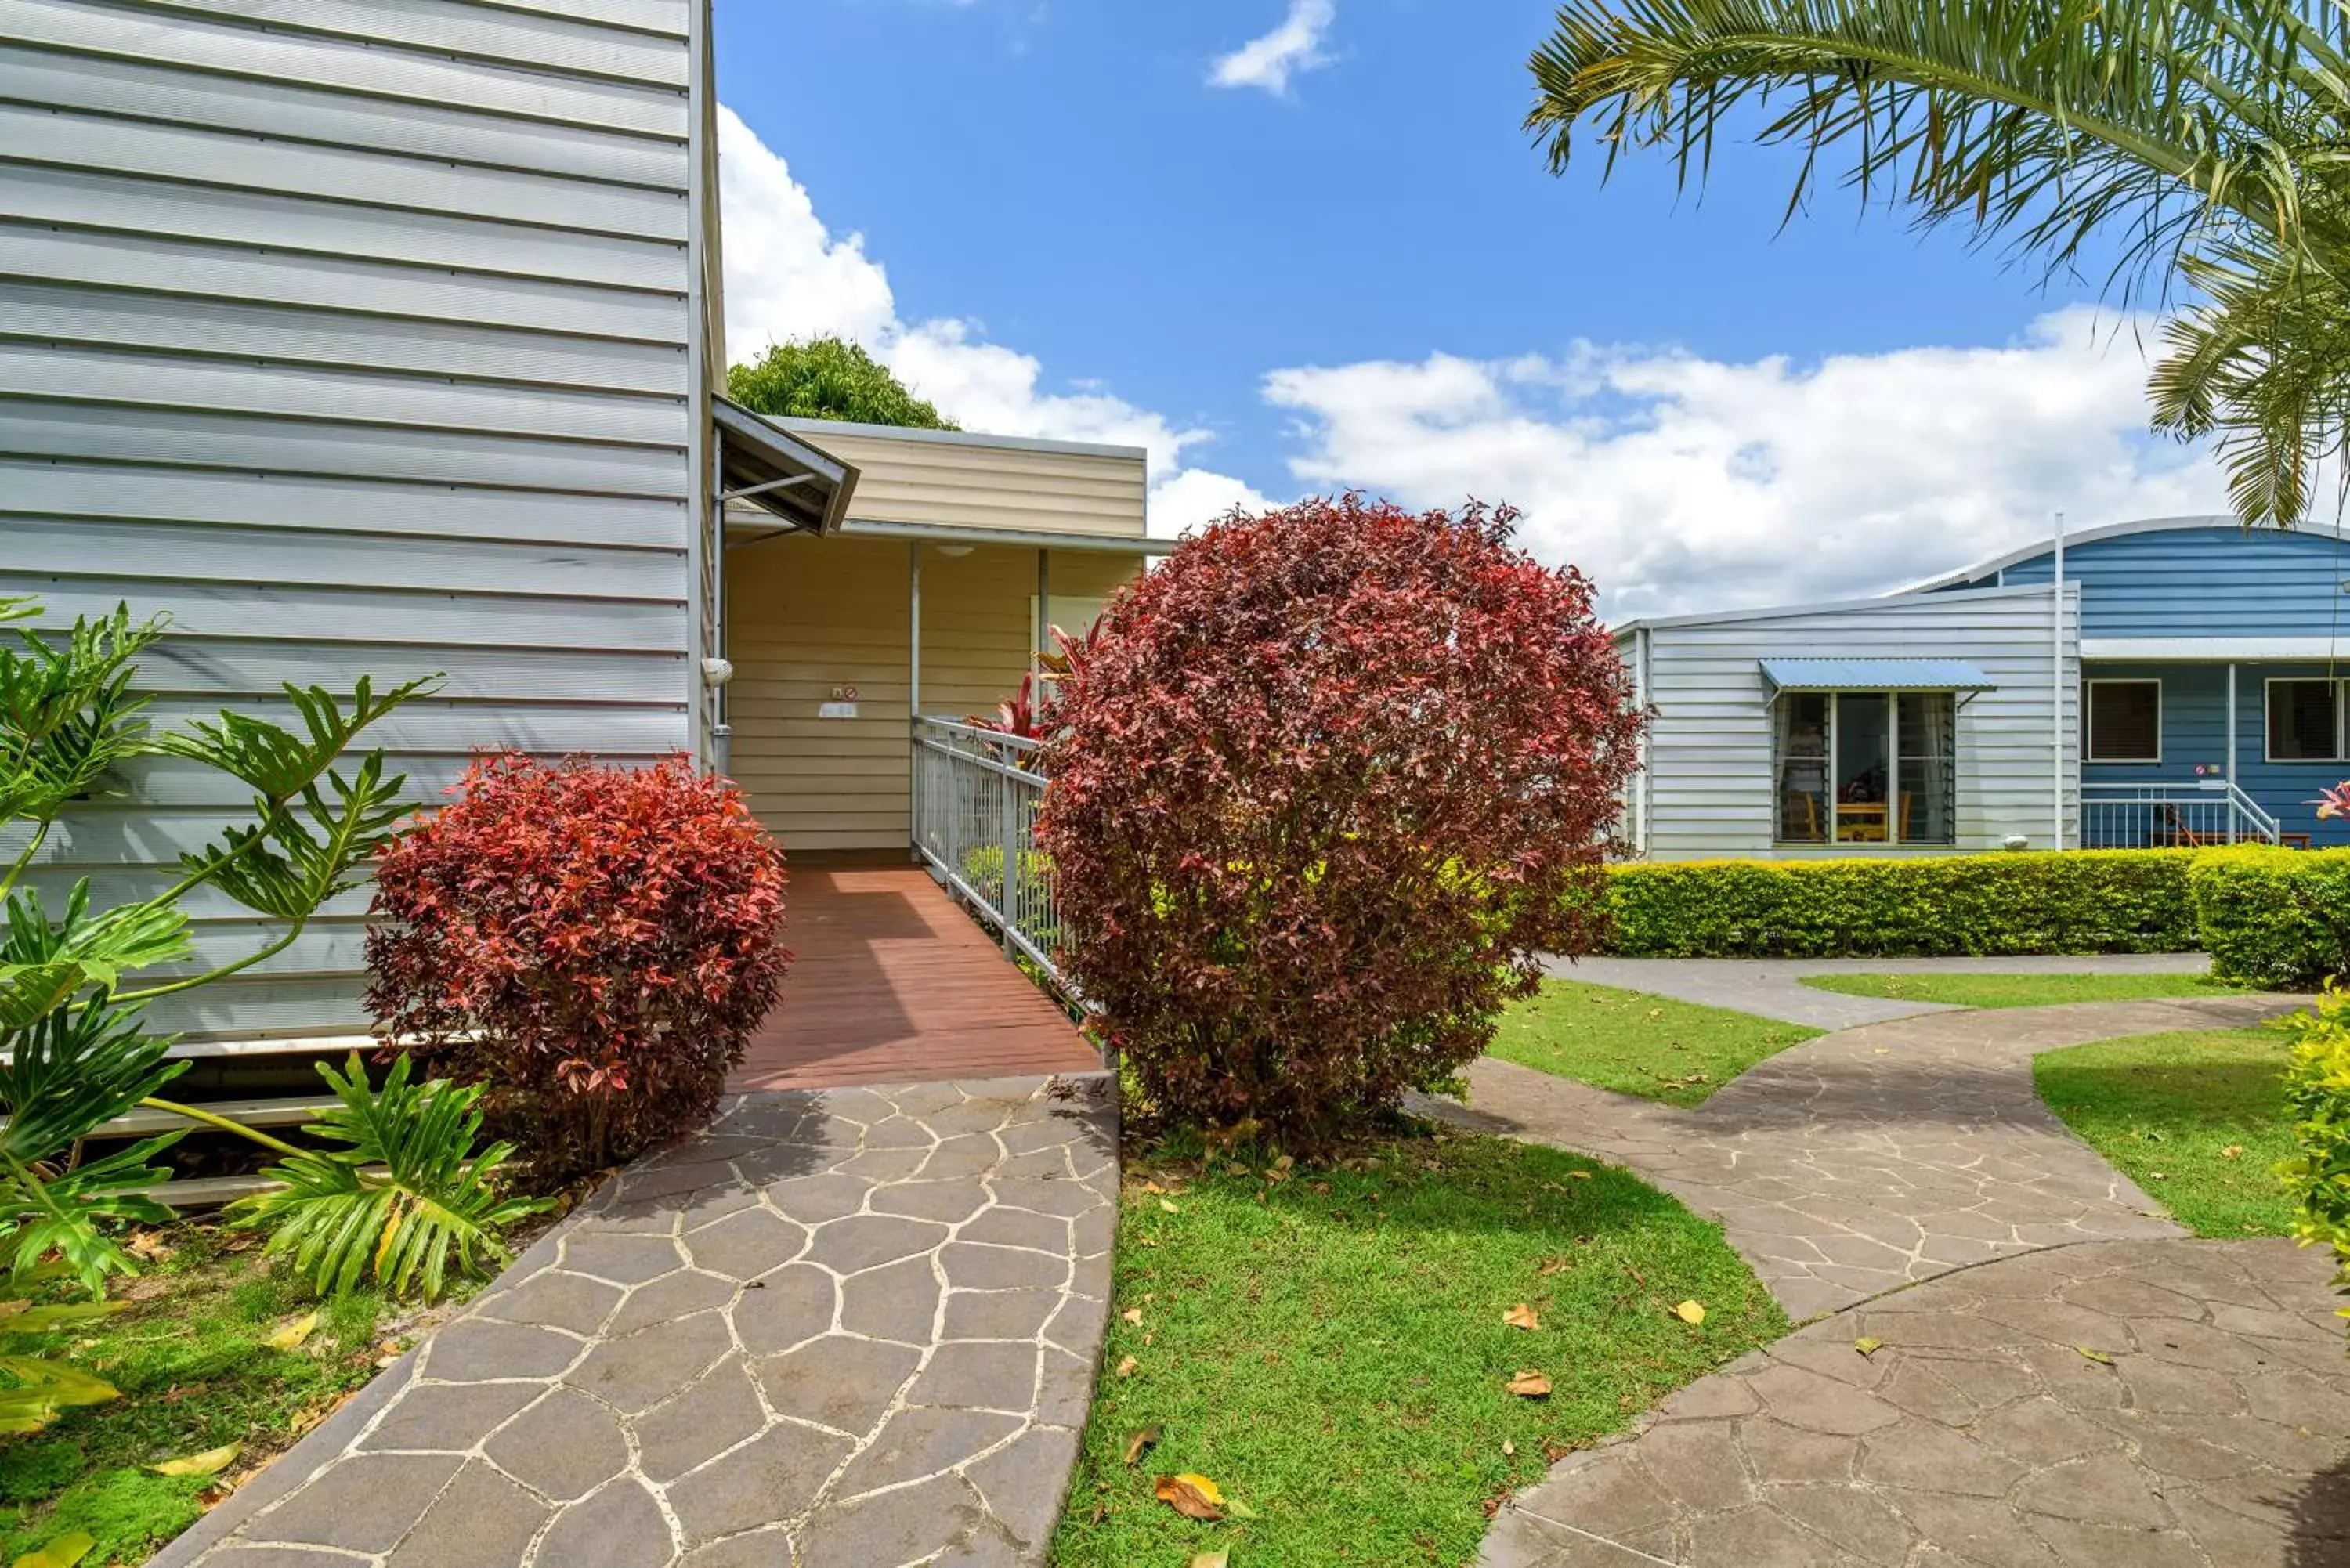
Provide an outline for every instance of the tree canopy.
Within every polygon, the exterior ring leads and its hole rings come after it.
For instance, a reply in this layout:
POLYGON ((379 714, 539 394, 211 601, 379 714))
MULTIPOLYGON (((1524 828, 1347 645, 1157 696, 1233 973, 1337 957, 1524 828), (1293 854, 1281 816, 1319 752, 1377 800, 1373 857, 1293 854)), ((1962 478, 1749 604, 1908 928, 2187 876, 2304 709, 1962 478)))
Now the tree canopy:
POLYGON ((760 359, 729 368, 727 394, 745 408, 769 416, 833 420, 905 427, 951 431, 961 428, 941 416, 932 403, 917 398, 884 366, 871 358, 861 346, 834 335, 771 345, 760 359))
POLYGON ((2331 0, 1565 0, 1553 36, 1531 58, 1537 95, 1526 123, 1562 170, 1580 141, 1596 142, 1606 161, 1660 149, 1685 182, 1707 178, 1719 137, 1752 122, 1762 142, 1794 146, 1804 154, 1785 210, 1792 219, 1824 180, 1842 182, 1863 202, 1907 207, 1922 224, 1955 223, 2057 274, 2119 242, 2105 285, 2125 309, 2141 298, 2180 306, 2161 329, 2167 352, 2150 383, 2156 427, 2187 438, 2212 433, 2244 520, 2290 524, 2304 515, 2318 465, 2340 454, 2350 405, 2350 59, 2344 12, 2331 0))

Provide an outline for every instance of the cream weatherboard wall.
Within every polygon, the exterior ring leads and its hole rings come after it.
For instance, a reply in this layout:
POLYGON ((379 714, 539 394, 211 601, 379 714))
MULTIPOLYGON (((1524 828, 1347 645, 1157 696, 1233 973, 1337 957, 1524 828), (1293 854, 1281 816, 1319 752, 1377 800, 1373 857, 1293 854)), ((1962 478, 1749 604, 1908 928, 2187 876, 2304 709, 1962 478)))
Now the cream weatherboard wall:
POLYGON ((778 424, 821 444, 827 452, 861 470, 853 508, 858 520, 983 529, 1142 536, 1146 530, 1146 496, 1139 448, 869 426, 840 421, 783 420, 778 424))
POLYGON ((2064 784, 2065 843, 2077 837, 2077 587, 2067 585, 2061 657, 2054 635, 2052 589, 2044 586, 1906 595, 1834 605, 1659 619, 1627 627, 1617 639, 1655 712, 1632 802, 1634 842, 1652 858, 1950 853, 1950 848, 1902 851, 1848 845, 1811 847, 1774 846, 1771 697, 1758 664, 1765 657, 1855 659, 1929 658, 1970 662, 1997 685, 1967 700, 1956 713, 1956 849, 1996 849, 2012 834, 2044 849, 2054 845, 2059 772, 2064 784))
MULTIPOLYGON (((991 710, 1017 688, 1034 652, 1037 549, 984 543, 951 556, 934 544, 889 539, 785 536, 730 551, 728 648, 736 670, 729 692, 731 770, 761 817, 791 850, 904 849, 909 844, 910 577, 912 550, 921 550, 921 711, 952 717, 991 710), (837 688, 856 689, 857 717, 818 716, 837 688)), ((1071 619, 1097 605, 1141 567, 1140 553, 1047 550, 1053 612, 1071 619)))
MULTIPOLYGON (((438 791, 479 745, 647 758, 688 745, 705 333, 714 304, 692 247, 709 218, 705 8, 694 0, 0 0, 0 592, 40 594, 52 626, 117 604, 172 613, 179 629, 147 673, 165 724, 228 703, 267 711, 281 679, 336 686, 445 670, 447 686, 375 732, 420 794, 438 791)), ((43 854, 50 890, 87 873, 108 898, 140 887, 226 822, 239 792, 179 765, 150 763, 131 770, 126 796, 77 813, 43 854)), ((159 1026, 228 1034, 331 1035, 360 1026, 361 898, 349 898, 256 975, 202 991, 154 1018, 159 1026)), ((243 952, 270 931, 230 904, 199 900, 200 945, 209 959, 243 952)))

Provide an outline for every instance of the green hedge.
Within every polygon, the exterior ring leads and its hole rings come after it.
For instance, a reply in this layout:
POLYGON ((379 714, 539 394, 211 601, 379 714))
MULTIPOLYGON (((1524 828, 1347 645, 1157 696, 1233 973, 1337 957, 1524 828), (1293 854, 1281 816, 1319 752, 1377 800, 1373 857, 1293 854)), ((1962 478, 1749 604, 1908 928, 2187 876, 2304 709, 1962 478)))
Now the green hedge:
POLYGON ((2222 978, 2271 988, 2307 987, 2350 971, 2350 850, 2293 850, 2261 845, 2204 850, 2194 857, 2189 877, 2199 929, 2199 945, 2212 954, 2214 973, 2222 978))
POLYGON ((2300 1202, 2303 1212, 2295 1232, 2304 1243, 2330 1245, 2338 1262, 2337 1287, 2350 1295, 2350 994, 2328 987, 2314 1012, 2294 1013, 2285 1023, 2295 1042, 2285 1080, 2287 1112, 2293 1124, 2295 1155, 2276 1168, 2300 1202))
POLYGON ((1615 931, 1612 951, 1627 956, 1772 957, 1996 955, 2055 952, 2189 950, 2199 945, 2187 869, 2195 851, 2116 850, 1774 861, 1641 862, 1611 867, 1609 888, 1615 931))

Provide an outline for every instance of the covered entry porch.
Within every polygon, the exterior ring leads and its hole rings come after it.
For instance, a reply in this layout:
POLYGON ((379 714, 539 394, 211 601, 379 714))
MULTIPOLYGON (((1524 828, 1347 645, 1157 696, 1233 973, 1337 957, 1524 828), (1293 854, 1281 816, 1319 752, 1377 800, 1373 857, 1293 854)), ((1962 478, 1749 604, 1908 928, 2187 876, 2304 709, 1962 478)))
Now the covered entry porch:
POLYGON ((1094 1048, 915 856, 915 775, 922 720, 991 713, 1038 671, 1054 626, 1076 633, 1089 627, 1113 592, 1171 544, 1144 536, 1145 462, 1139 449, 796 421, 780 422, 790 437, 818 446, 854 473, 854 491, 837 515, 815 527, 744 506, 728 515, 720 624, 728 674, 718 707, 719 759, 792 860, 789 940, 799 959, 735 1082, 739 1088, 780 1088, 1084 1071, 1101 1065, 1094 1048))

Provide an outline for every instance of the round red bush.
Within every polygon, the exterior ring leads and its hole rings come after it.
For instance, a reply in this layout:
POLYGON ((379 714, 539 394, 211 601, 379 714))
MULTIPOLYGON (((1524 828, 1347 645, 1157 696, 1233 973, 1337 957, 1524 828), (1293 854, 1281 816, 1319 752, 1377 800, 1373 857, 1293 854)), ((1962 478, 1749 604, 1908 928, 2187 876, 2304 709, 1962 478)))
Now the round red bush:
POLYGON ((1642 723, 1629 680, 1578 572, 1546 568, 1511 545, 1512 510, 1413 513, 1349 495, 1219 522, 1120 594, 1062 682, 1039 836, 1059 878, 1066 968, 1158 1110, 1180 1121, 1223 1126, 1252 1118, 1274 1135, 1312 1147, 1398 1102, 1406 1089, 1440 1086, 1489 1044, 1500 1007, 1538 983, 1535 953, 1586 951, 1603 922, 1602 865, 1642 723))
POLYGON ((544 1176, 567 1175, 626 1158, 702 1124, 713 1114, 726 1077, 775 1000, 790 956, 781 946, 785 877, 783 854, 729 782, 702 776, 681 756, 639 770, 506 755, 479 759, 451 793, 456 798, 392 841, 380 859, 367 951, 373 977, 368 1001, 379 1019, 434 1072, 490 1087, 487 1104, 503 1134, 516 1139, 544 1176))

